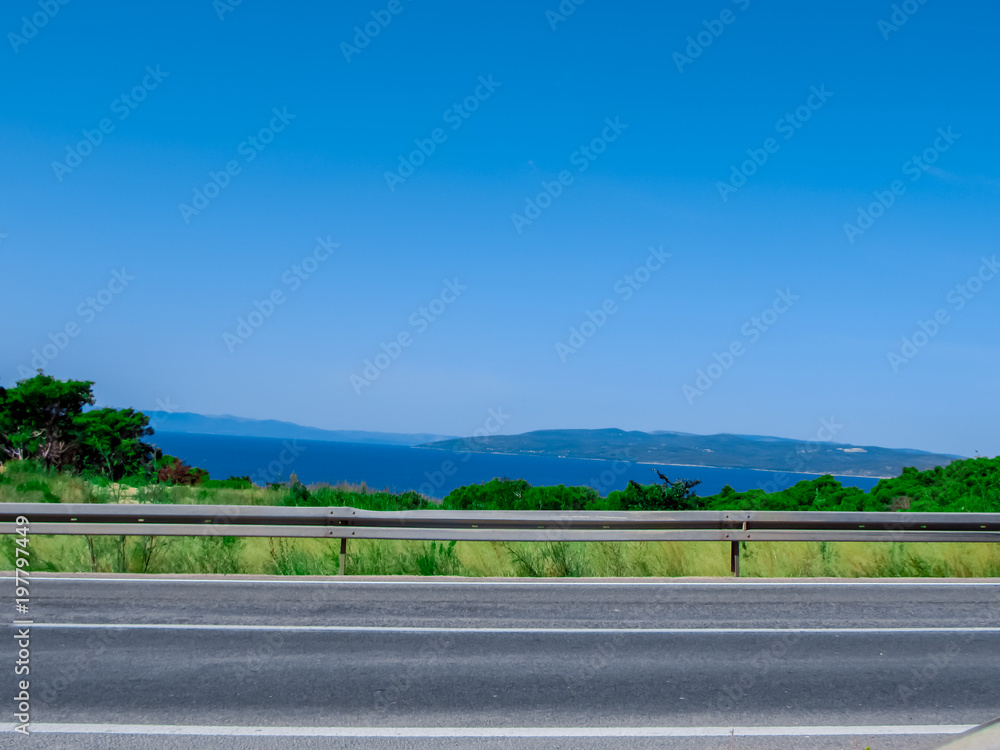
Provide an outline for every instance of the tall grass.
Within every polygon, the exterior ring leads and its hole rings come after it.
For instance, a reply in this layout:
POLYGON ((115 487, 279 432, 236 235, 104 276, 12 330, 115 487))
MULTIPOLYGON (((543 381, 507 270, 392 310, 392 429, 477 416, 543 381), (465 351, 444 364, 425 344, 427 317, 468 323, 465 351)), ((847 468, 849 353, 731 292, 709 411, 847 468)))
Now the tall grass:
MULTIPOLYGON (((724 576, 729 574, 729 542, 602 542, 580 543, 544 542, 416 542, 381 540, 350 540, 346 569, 350 575, 448 575, 482 577, 633 577, 724 576)), ((316 575, 335 575, 339 569, 339 541, 326 539, 281 539, 220 537, 58 536, 31 535, 32 571, 316 575)), ((28 463, 11 462, 0 466, 0 502, 151 503, 247 505, 343 505, 374 510, 397 510, 401 507, 427 507, 424 499, 412 493, 402 496, 373 490, 364 485, 319 486, 297 495, 294 487, 246 488, 168 486, 160 484, 124 485, 52 472, 28 463)), ((741 575, 751 577, 1000 577, 1000 545, 987 543, 899 543, 755 542, 742 544, 741 575)), ((0 535, 0 567, 8 571, 14 567, 14 537, 0 535)))
MULTIPOLYGON (((725 576, 729 574, 729 543, 710 542, 605 542, 583 543, 423 542, 386 540, 350 540, 346 568, 348 575, 380 575, 500 577, 640 577, 725 576)), ((98 537, 31 535, 32 571, 222 574, 335 575, 339 568, 339 540, 214 537, 98 537)), ((741 574, 745 577, 1000 577, 1000 545, 984 543, 873 543, 759 542, 746 544, 741 556, 741 574)), ((0 536, 0 567, 7 571, 14 567, 14 537, 0 536)))

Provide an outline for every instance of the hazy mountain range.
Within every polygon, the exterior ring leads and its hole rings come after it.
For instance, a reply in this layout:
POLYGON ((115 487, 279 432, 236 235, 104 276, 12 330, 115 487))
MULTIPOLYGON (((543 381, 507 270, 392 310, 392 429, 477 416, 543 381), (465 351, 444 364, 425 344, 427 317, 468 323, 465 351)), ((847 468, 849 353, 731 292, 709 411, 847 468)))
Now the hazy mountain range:
POLYGON ((158 432, 169 432, 308 440, 414 446, 430 442, 449 439, 453 437, 428 433, 411 434, 340 430, 326 430, 275 420, 258 420, 227 416, 208 416, 194 413, 145 411, 151 419, 151 426, 158 432))
POLYGON ((727 434, 705 435, 663 431, 649 433, 616 429, 539 430, 518 435, 500 435, 475 438, 461 438, 423 433, 413 434, 321 429, 275 420, 258 420, 227 416, 209 416, 185 412, 170 413, 149 411, 155 431, 271 438, 382 444, 489 453, 498 453, 598 459, 614 459, 667 465, 748 468, 800 473, 882 477, 899 475, 904 467, 928 469, 962 457, 914 450, 861 446, 828 442, 799 441, 775 437, 727 434))
POLYGON ((500 453, 547 455, 578 458, 619 459, 645 463, 761 469, 783 472, 881 477, 898 476, 905 466, 926 469, 947 464, 960 457, 913 450, 810 441, 799 441, 775 437, 727 434, 705 435, 661 431, 650 433, 612 429, 578 430, 544 430, 509 436, 503 435, 433 442, 426 447, 500 453))

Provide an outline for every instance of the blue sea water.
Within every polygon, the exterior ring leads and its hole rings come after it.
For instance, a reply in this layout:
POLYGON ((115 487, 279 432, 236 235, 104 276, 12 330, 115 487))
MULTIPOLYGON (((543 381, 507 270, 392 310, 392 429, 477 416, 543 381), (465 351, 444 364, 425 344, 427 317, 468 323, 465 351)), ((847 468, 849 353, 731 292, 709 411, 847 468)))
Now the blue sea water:
MULTIPOLYGON (((164 453, 181 458, 187 464, 206 469, 214 480, 235 476, 249 476, 258 484, 288 480, 293 471, 304 484, 345 481, 398 492, 416 490, 430 497, 442 498, 457 487, 489 481, 494 478, 524 479, 534 486, 558 485, 595 487, 602 495, 625 488, 630 478, 645 485, 659 480, 653 470, 658 469, 672 480, 681 478, 702 480, 695 492, 702 496, 718 493, 727 483, 739 492, 762 487, 770 491, 786 488, 803 479, 813 479, 816 475, 782 473, 749 469, 654 465, 614 461, 532 456, 456 452, 404 446, 157 432, 153 441, 164 453)), ((873 478, 837 477, 842 483, 868 490, 879 481, 873 478)))

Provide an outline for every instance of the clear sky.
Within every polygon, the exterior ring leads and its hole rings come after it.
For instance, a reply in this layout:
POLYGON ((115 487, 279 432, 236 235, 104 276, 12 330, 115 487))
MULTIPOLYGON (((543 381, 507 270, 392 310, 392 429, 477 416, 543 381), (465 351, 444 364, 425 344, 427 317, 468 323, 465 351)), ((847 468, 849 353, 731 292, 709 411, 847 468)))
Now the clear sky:
POLYGON ((200 0, 128 5, 78 0, 10 0, 0 13, 3 106, 0 110, 0 382, 7 385, 40 366, 56 377, 94 380, 101 404, 287 420, 326 428, 471 434, 477 428, 513 433, 548 427, 753 433, 993 456, 1000 452, 996 423, 1000 390, 999 87, 1000 5, 986 2, 777 2, 714 0, 679 3, 354 1, 294 4, 200 0))

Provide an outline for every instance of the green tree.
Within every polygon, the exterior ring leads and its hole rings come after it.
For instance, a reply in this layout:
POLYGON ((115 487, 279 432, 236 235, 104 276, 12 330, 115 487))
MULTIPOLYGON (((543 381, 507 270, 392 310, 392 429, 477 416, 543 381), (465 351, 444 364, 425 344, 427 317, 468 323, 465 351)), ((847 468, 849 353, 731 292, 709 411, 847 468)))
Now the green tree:
POLYGON ((149 425, 149 417, 132 409, 117 410, 110 408, 99 408, 76 415, 74 422, 78 434, 79 448, 76 465, 80 470, 103 474, 115 482, 127 475, 140 473, 150 468, 155 448, 142 440, 154 434, 149 425))
POLYGON ((700 480, 691 480, 681 479, 672 481, 657 470, 657 474, 662 481, 662 484, 641 485, 631 479, 623 493, 610 493, 609 498, 616 496, 623 510, 672 511, 695 510, 702 508, 701 500, 692 491, 694 487, 700 484, 700 480))
POLYGON ((60 381, 39 371, 35 377, 19 381, 11 390, 0 387, 0 449, 8 458, 41 460, 49 468, 61 468, 72 463, 79 446, 76 417, 81 414, 83 406, 94 404, 91 381, 60 381))
POLYGON ((102 474, 116 481, 129 474, 144 472, 151 468, 154 448, 143 440, 153 434, 146 415, 131 409, 118 410, 110 408, 93 409, 85 412, 83 408, 95 404, 91 381, 58 380, 39 371, 35 377, 19 381, 14 388, 0 388, 0 458, 41 460, 47 468, 65 469, 102 474))

